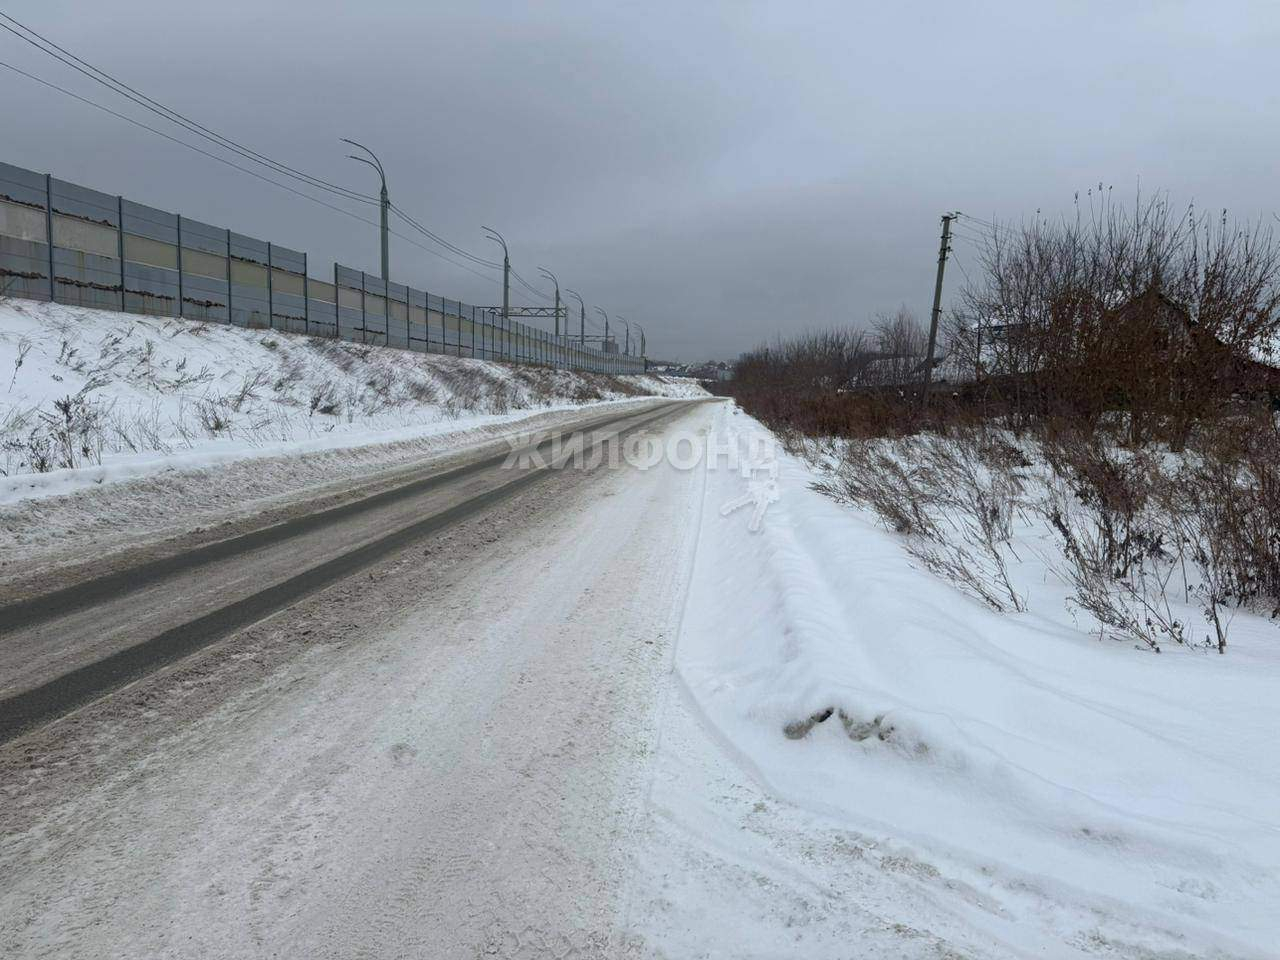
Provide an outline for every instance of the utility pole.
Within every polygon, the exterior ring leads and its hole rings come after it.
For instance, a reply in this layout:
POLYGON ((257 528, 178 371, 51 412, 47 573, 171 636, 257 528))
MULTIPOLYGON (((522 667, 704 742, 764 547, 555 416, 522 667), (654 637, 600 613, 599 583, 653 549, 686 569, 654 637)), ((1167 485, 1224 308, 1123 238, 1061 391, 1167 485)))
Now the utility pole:
POLYGON ((353 155, 348 155, 350 159, 365 163, 373 167, 378 172, 381 182, 380 198, 381 228, 381 271, 383 282, 389 282, 389 197, 385 175, 381 164, 377 157, 365 146, 347 138, 341 138, 341 140, 366 152, 372 158, 372 162, 366 158, 353 155))
MULTIPOLYGON (((565 291, 577 300, 580 306, 580 346, 585 347, 585 306, 582 297, 576 291, 570 290, 565 291)), ((566 337, 568 334, 568 321, 566 316, 566 337)))
POLYGON ((509 332, 510 328, 509 313, 509 288, 510 266, 508 251, 505 241, 497 231, 482 225, 482 229, 486 231, 488 238, 500 244, 503 250, 503 295, 502 312, 503 326, 508 331, 507 338, 507 345, 509 349, 509 332))
POLYGON ((946 213, 941 218, 942 230, 935 287, 928 342, 921 401, 922 413, 928 406, 940 314, 946 260, 949 249, 951 223, 959 213, 946 213))

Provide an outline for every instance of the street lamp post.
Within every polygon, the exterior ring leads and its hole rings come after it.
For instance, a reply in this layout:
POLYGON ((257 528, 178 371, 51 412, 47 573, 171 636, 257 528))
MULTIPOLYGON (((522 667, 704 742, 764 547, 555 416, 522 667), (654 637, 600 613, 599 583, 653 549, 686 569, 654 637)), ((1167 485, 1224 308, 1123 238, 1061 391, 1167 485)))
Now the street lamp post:
POLYGON ((500 244, 503 250, 504 257, 503 262, 503 297, 502 312, 503 326, 506 331, 506 348, 509 354, 510 342, 509 299, 509 287, 510 265, 508 251, 505 241, 497 231, 482 225, 482 229, 486 231, 488 238, 500 244))
POLYGON ((555 289, 555 337, 560 338, 560 290, 556 276, 550 271, 543 267, 538 268, 542 275, 553 282, 555 289))
MULTIPOLYGON (((585 348, 585 306, 581 295, 575 291, 566 289, 566 293, 576 299, 580 306, 580 346, 585 348)), ((566 335, 568 332, 566 319, 566 335)))
POLYGON ((629 324, 627 320, 620 315, 615 318, 624 324, 625 332, 625 345, 623 355, 630 356, 629 324))
POLYGON ((384 282, 389 282, 389 197, 384 170, 378 158, 366 146, 346 138, 341 138, 342 141, 362 150, 371 157, 372 161, 363 157, 352 155, 347 155, 352 159, 366 164, 372 167, 378 172, 381 182, 380 198, 381 228, 381 271, 384 282))
POLYGON ((609 328, 609 319, 606 311, 597 306, 594 308, 604 319, 604 337, 602 341, 602 352, 605 356, 605 363, 611 365, 611 362, 608 358, 609 328))

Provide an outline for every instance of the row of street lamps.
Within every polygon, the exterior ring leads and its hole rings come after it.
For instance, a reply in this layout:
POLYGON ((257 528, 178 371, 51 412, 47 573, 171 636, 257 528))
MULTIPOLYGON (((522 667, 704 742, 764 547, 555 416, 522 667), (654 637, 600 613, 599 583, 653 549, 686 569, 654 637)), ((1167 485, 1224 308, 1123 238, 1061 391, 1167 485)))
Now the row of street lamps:
MULTIPOLYGON (((381 273, 384 281, 390 282, 389 269, 389 197, 384 169, 377 157, 369 148, 351 139, 342 138, 342 142, 352 145, 368 154, 368 158, 349 153, 349 158, 365 164, 375 169, 380 178, 381 273)), ((504 238, 496 230, 482 226, 487 238, 500 245, 503 252, 503 292, 502 315, 504 322, 509 319, 510 260, 507 245, 504 238)), ((541 274, 553 282, 555 289, 555 336, 561 337, 560 322, 561 301, 559 282, 556 276, 544 267, 539 267, 541 274)), ((575 291, 566 289, 566 293, 576 299, 580 308, 579 340, 586 343, 585 322, 585 305, 581 296, 575 291)), ((624 355, 631 356, 630 323, 619 315, 616 320, 624 324, 625 334, 624 355)), ((609 330, 610 322, 607 312, 598 306, 594 308, 604 319, 604 331, 603 344, 611 342, 609 330)), ((645 335, 643 327, 637 322, 640 338, 640 355, 645 357, 645 335)), ((569 336, 567 315, 564 336, 569 336)))

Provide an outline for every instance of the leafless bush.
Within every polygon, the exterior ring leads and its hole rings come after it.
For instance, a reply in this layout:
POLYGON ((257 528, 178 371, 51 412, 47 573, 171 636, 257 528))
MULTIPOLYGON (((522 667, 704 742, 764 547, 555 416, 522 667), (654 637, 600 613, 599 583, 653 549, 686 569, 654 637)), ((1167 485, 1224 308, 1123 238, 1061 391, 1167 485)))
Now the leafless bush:
POLYGON ((8 391, 12 392, 18 373, 31 349, 32 345, 28 339, 24 337, 19 340, 17 353, 14 362, 13 371, 8 391))
POLYGON ((1010 548, 1013 519, 1022 485, 1015 472, 1024 462, 1014 449, 991 432, 979 430, 954 431, 948 436, 930 436, 894 441, 848 441, 832 478, 818 485, 823 492, 871 508, 886 526, 905 537, 908 552, 933 573, 959 586, 996 609, 1025 610, 1025 601, 1011 582, 1005 554, 1010 548))
POLYGON ((1260 608, 1273 618, 1280 617, 1280 431, 1272 414, 1227 424, 1217 436, 1203 439, 1170 476, 1163 477, 1153 490, 1170 532, 1170 537, 1184 563, 1190 560, 1196 579, 1193 589, 1215 634, 1209 643, 1225 653, 1232 608, 1243 605, 1260 608))
POLYGON ((530 402, 534 405, 544 405, 552 401, 555 396, 556 375, 554 371, 545 369, 525 368, 518 372, 519 379, 527 391, 530 402))
POLYGON ((91 401, 82 393, 69 395, 54 401, 54 413, 41 413, 55 449, 55 459, 57 466, 70 469, 87 462, 100 463, 103 439, 104 409, 91 401))
POLYGON ((337 388, 330 380, 312 387, 309 403, 310 414, 335 415, 339 414, 341 409, 337 396, 337 388))
POLYGON ((415 375, 409 377, 405 386, 406 395, 414 402, 420 404, 431 404, 437 401, 437 392, 432 383, 423 377, 415 375))
POLYGON ((82 392, 53 400, 53 410, 26 410, 10 409, 0 425, 0 440, 5 456, 5 473, 29 471, 41 473, 56 469, 68 469, 101 462, 112 405, 95 402, 82 392))
POLYGON ((1157 471, 1154 460, 1148 452, 1122 450, 1106 434, 1069 429, 1038 433, 1042 455, 1049 467, 1088 512, 1097 530, 1096 538, 1102 551, 1102 559, 1116 580, 1127 576, 1130 570, 1163 549, 1163 534, 1147 517, 1146 506, 1157 471))
POLYGON ((496 414, 505 414, 517 406, 519 399, 518 390, 514 384, 508 382, 504 382, 495 385, 488 399, 487 405, 489 412, 496 414))
POLYGON ((196 411, 198 419, 202 428, 209 437, 217 437, 229 431, 231 426, 231 420, 219 401, 205 398, 196 402, 196 411))
POLYGON ((1162 641, 1186 643, 1185 625, 1175 617, 1170 606, 1168 588, 1175 568, 1169 563, 1161 573, 1145 559, 1129 565, 1118 574, 1112 559, 1112 547, 1096 509, 1080 505, 1074 494, 1062 484, 1053 484, 1042 508, 1062 542, 1062 560, 1049 565, 1073 591, 1069 603, 1091 615, 1097 622, 1101 631, 1119 639, 1137 639, 1155 652, 1160 652, 1162 641))
POLYGON ((1191 643, 1187 626, 1171 611, 1170 592, 1179 571, 1186 603, 1196 597, 1213 634, 1204 643, 1225 653, 1234 610, 1241 605, 1261 606, 1274 617, 1280 614, 1280 440, 1274 414, 1261 416, 1221 422, 1219 431, 1205 435, 1187 455, 1169 459, 1169 466, 1147 451, 1127 452, 1097 436, 1045 442, 1044 448, 1054 479, 1042 510, 1061 538, 1063 562, 1058 571, 1074 590, 1072 601, 1118 635, 1136 637, 1154 650, 1163 642, 1191 643))
POLYGON ((258 393, 268 382, 270 378, 266 370, 262 368, 257 368, 243 376, 240 386, 232 393, 222 400, 233 411, 240 411, 249 400, 256 400, 260 398, 258 393))
POLYGON ((961 312, 970 334, 957 342, 975 353, 965 360, 1005 389, 1020 417, 1062 416, 1088 427, 1110 410, 1125 410, 1130 443, 1135 446, 1153 437, 1181 446, 1195 423, 1215 414, 1232 395, 1268 390, 1268 373, 1255 359, 1280 335, 1280 247, 1270 229, 1234 223, 1190 210, 1178 215, 1162 197, 1131 205, 1115 201, 1101 187, 1078 202, 1075 219, 1034 221, 1019 228, 997 225, 990 230, 980 258, 979 280, 963 291, 961 312))

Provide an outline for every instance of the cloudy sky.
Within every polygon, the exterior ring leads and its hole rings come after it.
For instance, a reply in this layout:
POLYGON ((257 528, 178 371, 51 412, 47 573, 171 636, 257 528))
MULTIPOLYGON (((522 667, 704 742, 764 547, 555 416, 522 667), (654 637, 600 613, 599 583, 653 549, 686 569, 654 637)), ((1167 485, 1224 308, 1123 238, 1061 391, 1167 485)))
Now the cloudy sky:
MULTIPOLYGON (((1122 193, 1166 191, 1172 199, 1256 219, 1280 210, 1280 84, 1276 80, 1280 6, 1270 2, 783 2, 586 3, 390 2, 80 2, 0 0, 0 9, 109 73, 204 125, 298 169, 357 190, 375 192, 374 171, 346 159, 341 136, 366 142, 385 162, 393 201, 433 231, 469 251, 492 258, 481 223, 506 235, 516 270, 533 281, 544 264, 594 305, 644 324, 652 357, 727 358, 775 334, 840 324, 860 325, 903 304, 925 317, 932 292, 940 213, 950 210, 1001 221, 1070 209, 1074 195, 1100 183, 1122 193)), ((266 184, 0 68, 6 106, 0 159, 308 252, 312 260, 378 270, 377 229, 266 184)), ((392 277, 470 303, 498 303, 502 292, 493 270, 474 274, 393 236, 392 277)), ((0 60, 159 127, 164 123, 6 33, 0 33, 0 60)), ((971 239, 960 236, 949 290, 977 271, 971 239)), ((444 253, 401 221, 394 229, 444 253)), ((325 197, 365 217, 377 210, 325 197)))

